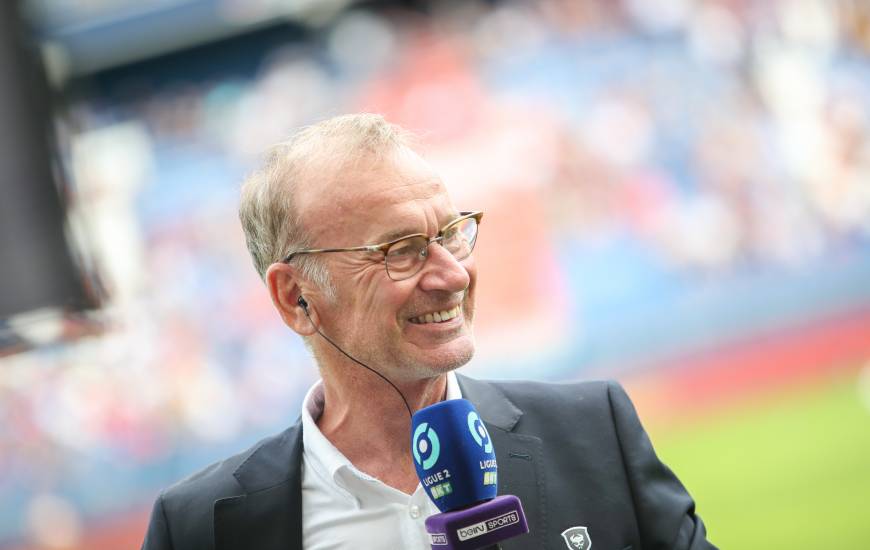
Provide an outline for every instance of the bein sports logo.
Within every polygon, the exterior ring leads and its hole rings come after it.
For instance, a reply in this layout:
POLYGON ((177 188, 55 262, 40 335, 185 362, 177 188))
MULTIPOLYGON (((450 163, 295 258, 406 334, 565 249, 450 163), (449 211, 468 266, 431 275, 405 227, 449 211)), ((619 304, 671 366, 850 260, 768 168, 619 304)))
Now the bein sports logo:
POLYGON ((433 428, 430 428, 427 422, 422 422, 416 429, 414 433, 412 445, 412 450, 415 461, 425 470, 432 468, 437 461, 440 455, 440 441, 436 432, 433 428), (428 453, 428 457, 422 458, 428 453))
POLYGON ((493 447, 488 432, 479 417, 476 411, 472 411, 468 413, 467 420, 468 427, 471 434, 478 446, 483 447, 486 453, 493 453, 493 447))
POLYGON ((516 511, 511 511, 496 517, 474 524, 459 528, 456 533, 459 541, 464 541, 484 535, 491 532, 520 522, 520 518, 516 511))

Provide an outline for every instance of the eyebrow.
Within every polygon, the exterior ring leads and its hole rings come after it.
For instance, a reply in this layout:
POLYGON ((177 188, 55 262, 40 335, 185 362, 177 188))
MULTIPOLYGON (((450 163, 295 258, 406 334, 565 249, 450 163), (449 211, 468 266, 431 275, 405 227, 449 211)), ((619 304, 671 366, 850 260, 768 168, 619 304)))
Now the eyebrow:
POLYGON ((373 244, 377 244, 389 242, 394 240, 399 239, 405 236, 416 234, 421 234, 421 232, 408 229, 402 229, 398 230, 393 230, 379 236, 375 240, 373 244))
MULTIPOLYGON (((413 235, 425 234, 425 232, 417 231, 413 229, 403 228, 405 229, 392 230, 386 233, 379 235, 372 244, 379 244, 389 242, 406 236, 413 235)), ((439 230, 461 216, 461 214, 457 212, 452 215, 447 221, 439 225, 439 230)))

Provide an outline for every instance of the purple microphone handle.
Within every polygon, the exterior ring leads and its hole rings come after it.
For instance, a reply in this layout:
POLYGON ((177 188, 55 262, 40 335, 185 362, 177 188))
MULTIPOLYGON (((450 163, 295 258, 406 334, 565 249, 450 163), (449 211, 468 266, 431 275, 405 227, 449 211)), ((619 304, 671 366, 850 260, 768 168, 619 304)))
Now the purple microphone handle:
POLYGON ((431 550, 475 550, 495 545, 500 542, 528 532, 528 525, 519 499, 512 495, 503 495, 462 510, 440 513, 427 518, 425 524, 430 537, 431 550))

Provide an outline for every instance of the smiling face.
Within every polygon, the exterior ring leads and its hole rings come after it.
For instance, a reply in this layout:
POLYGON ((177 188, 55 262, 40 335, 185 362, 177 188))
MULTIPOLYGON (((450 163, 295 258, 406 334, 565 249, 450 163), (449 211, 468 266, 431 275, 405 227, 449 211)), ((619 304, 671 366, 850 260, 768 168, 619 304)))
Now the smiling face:
MULTIPOLYGON (((471 359, 474 349, 472 326, 476 272, 473 256, 459 262, 438 243, 429 246, 429 256, 420 272, 403 281, 393 281, 386 273, 382 253, 346 252, 323 255, 336 289, 336 300, 318 305, 318 313, 324 333, 334 339, 347 352, 380 371, 396 382, 417 380, 439 375, 463 365, 471 359)), ((459 216, 439 177, 425 161, 408 149, 402 148, 381 160, 357 167, 351 172, 300 191, 297 198, 306 225, 316 247, 346 247, 382 243, 408 234, 421 233, 433 236, 444 226, 459 216)))

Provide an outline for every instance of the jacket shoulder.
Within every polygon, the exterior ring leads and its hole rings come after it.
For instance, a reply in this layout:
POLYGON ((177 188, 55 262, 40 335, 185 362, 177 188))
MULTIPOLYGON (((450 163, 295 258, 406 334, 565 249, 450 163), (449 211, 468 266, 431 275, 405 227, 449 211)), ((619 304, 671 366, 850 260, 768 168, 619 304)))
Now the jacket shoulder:
POLYGON ((521 381, 508 381, 490 382, 496 387, 508 398, 520 408, 525 411, 535 411, 541 409, 550 410, 561 406, 573 408, 580 407, 585 409, 592 408, 610 408, 611 393, 624 393, 619 383, 611 380, 593 380, 587 381, 564 383, 521 381))
POLYGON ((237 477, 237 473, 251 459, 294 435, 293 431, 300 427, 296 425, 281 433, 265 438, 243 451, 206 467, 179 481, 162 491, 156 502, 149 529, 149 534, 153 531, 156 522, 162 522, 166 537, 173 541, 172 547, 177 549, 179 541, 183 547, 198 547, 192 542, 210 540, 213 532, 213 515, 215 502, 221 499, 245 494, 245 489, 237 477))

